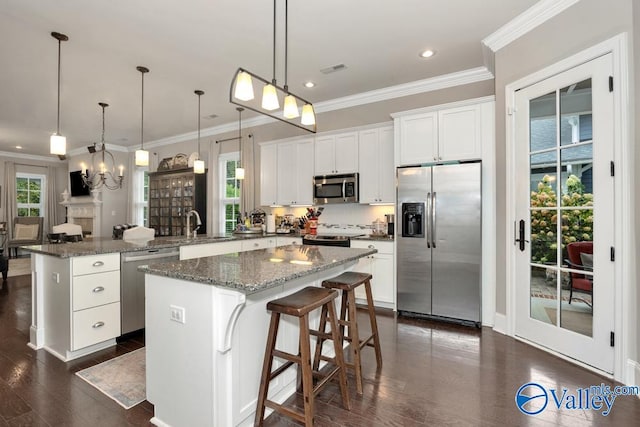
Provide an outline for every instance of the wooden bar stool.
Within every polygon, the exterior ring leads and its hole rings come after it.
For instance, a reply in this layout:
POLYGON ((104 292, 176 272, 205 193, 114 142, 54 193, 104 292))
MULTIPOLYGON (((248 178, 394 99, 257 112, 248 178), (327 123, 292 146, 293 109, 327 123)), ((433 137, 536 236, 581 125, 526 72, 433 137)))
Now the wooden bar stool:
POLYGON ((262 426, 266 407, 292 418, 309 426, 313 426, 314 406, 314 396, 333 378, 339 374, 339 381, 344 407, 350 410, 350 405, 346 380, 346 370, 339 332, 338 321, 335 311, 334 300, 339 293, 333 290, 315 287, 307 287, 290 295, 267 303, 267 310, 272 312, 259 391, 255 422, 255 426, 262 426), (304 414, 267 399, 270 382, 295 363, 299 365, 302 375, 302 387, 304 402, 304 414), (280 318, 281 314, 292 316, 299 318, 299 343, 297 355, 275 349, 280 318), (334 342, 335 358, 324 358, 331 362, 334 366, 326 375, 313 368, 318 365, 311 360, 310 341, 310 334, 325 340, 329 339, 334 342), (330 333, 326 333, 324 329, 320 332, 309 328, 309 313, 313 310, 321 307, 327 313, 331 329, 330 333), (287 360, 284 364, 272 372, 273 357, 287 360), (313 380, 315 375, 319 380, 314 387, 313 380))
MULTIPOLYGON (((372 274, 349 271, 322 282, 322 287, 342 290, 342 300, 339 323, 341 336, 350 343, 350 347, 353 358, 353 363, 346 363, 347 367, 354 369, 356 378, 356 387, 358 395, 363 393, 361 362, 361 349, 365 346, 374 347, 378 370, 382 365, 382 358, 379 340, 378 330, 373 301, 370 282, 372 274), (356 313, 355 290, 359 285, 364 285, 366 294, 367 306, 372 334, 365 339, 360 339, 356 313), (344 333, 344 326, 348 327, 348 335, 344 333)), ((320 354, 324 337, 318 336, 314 361, 314 369, 317 369, 319 361, 324 359, 320 354)), ((323 308, 320 322, 319 331, 324 333, 327 317, 327 311, 323 308)))

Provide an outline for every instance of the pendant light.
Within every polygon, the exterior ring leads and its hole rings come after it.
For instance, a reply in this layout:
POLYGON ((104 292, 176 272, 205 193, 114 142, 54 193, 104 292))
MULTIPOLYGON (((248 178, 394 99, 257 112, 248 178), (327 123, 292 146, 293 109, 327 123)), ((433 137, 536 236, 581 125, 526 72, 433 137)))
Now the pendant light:
POLYGON ((50 153, 55 155, 62 156, 66 155, 66 138, 60 134, 60 103, 61 59, 61 41, 68 41, 68 36, 57 32, 52 32, 50 35, 58 41, 58 67, 57 90, 57 130, 50 138, 50 153))
POLYGON ((141 148, 135 151, 135 166, 149 166, 149 152, 143 148, 144 138, 144 75, 149 72, 149 69, 143 66, 137 66, 136 68, 141 74, 142 89, 141 96, 141 148))
POLYGON ((198 121, 197 119, 198 127, 197 143, 198 147, 198 159, 194 161, 193 167, 194 173, 199 174, 205 174, 205 161, 200 159, 200 131, 201 125, 200 127, 201 113, 201 97, 205 92, 201 90, 195 90, 194 92, 198 97, 198 121))
POLYGON ((245 170, 242 166, 242 140, 241 125, 241 121, 242 111, 244 111, 244 108, 239 107, 235 109, 239 112, 239 125, 238 129, 239 151, 239 160, 235 171, 236 179, 239 180, 243 180, 245 177, 245 170))
POLYGON ((273 0, 273 58, 272 62, 273 74, 270 81, 239 67, 231 83, 229 98, 230 102, 248 109, 287 123, 315 134, 316 128, 315 111, 311 103, 289 91, 288 82, 288 0, 285 0, 284 63, 284 87, 277 86, 276 77, 276 41, 277 3, 273 0), (254 100, 254 89, 253 84, 257 82, 258 88, 262 86, 262 100, 254 100), (280 103, 283 99, 283 109, 281 110, 280 103), (302 113, 298 107, 302 105, 302 113))
POLYGON ((87 147, 90 153, 92 153, 91 160, 91 169, 86 172, 82 177, 84 184, 92 190, 95 190, 104 187, 110 190, 114 190, 122 188, 124 173, 124 167, 120 164, 118 175, 116 175, 115 168, 115 161, 112 153, 106 150, 105 135, 105 108, 109 106, 108 104, 101 102, 97 104, 102 108, 102 125, 101 148, 97 150, 97 144, 87 147), (96 160, 99 160, 99 164, 96 164, 96 160))

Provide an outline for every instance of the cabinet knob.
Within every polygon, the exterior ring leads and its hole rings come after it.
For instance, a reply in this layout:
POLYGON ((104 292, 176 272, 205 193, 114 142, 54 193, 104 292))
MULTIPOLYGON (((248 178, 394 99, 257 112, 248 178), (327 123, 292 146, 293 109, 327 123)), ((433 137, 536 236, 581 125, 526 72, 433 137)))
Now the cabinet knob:
POLYGON ((96 287, 92 290, 94 293, 98 293, 104 291, 104 287, 100 286, 96 287))
POLYGON ((102 321, 99 321, 95 323, 91 327, 95 329, 103 327, 106 324, 102 321))
POLYGON ((257 243, 258 242, 254 243, 254 247, 258 247, 260 245, 257 243))

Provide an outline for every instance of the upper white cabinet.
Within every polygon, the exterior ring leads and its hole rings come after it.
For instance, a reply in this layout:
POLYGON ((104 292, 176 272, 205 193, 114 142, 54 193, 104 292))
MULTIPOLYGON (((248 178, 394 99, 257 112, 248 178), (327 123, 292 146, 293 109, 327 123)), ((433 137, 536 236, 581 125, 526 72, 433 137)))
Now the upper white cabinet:
POLYGON ((389 127, 365 130, 359 132, 359 151, 358 155, 359 161, 360 187, 360 203, 395 203, 395 170, 393 158, 394 154, 394 137, 393 127, 389 127))
POLYGON ((315 175, 325 175, 349 173, 354 173, 358 172, 358 132, 350 132, 348 133, 316 137, 315 142, 315 175))
POLYGON ((397 140, 396 165, 411 165, 444 161, 481 159, 482 155, 482 142, 483 134, 482 130, 485 125, 493 127, 492 116, 493 102, 469 100, 447 108, 431 108, 427 111, 419 111, 394 114, 397 140))
POLYGON ((277 151, 277 144, 273 143, 271 144, 264 144, 260 146, 260 204, 263 206, 271 206, 277 204, 277 178, 278 174, 277 151))
POLYGON ((313 164, 314 152, 314 141, 311 137, 299 140, 277 144, 277 199, 278 205, 311 205, 313 202, 313 169, 309 166, 313 164))

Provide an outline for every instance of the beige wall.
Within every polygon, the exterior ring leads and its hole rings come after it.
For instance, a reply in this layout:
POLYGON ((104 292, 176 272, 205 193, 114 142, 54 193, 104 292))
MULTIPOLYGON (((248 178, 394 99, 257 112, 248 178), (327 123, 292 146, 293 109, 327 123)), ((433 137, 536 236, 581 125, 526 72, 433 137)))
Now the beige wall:
MULTIPOLYGON (((496 125, 497 208, 497 246, 496 309, 498 313, 506 313, 506 293, 507 281, 504 264, 509 248, 506 244, 507 233, 511 231, 511 225, 505 223, 507 213, 505 181, 510 178, 506 176, 505 97, 505 85, 515 81, 618 34, 625 32, 630 36, 634 30, 632 18, 632 0, 621 0, 610 2, 598 0, 582 0, 565 11, 497 52, 495 59, 496 125)), ((637 338, 634 333, 633 341, 631 353, 635 353, 637 338)), ((638 78, 631 68, 629 75, 638 78)), ((631 354, 632 358, 638 359, 635 355, 631 354)), ((636 28, 636 42, 638 37, 636 28)))

